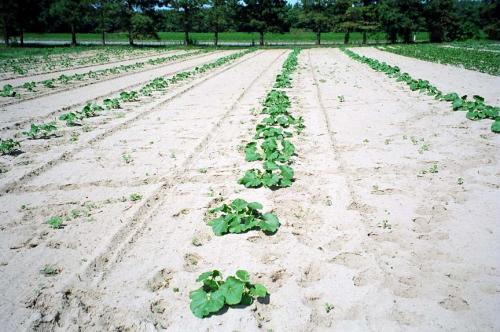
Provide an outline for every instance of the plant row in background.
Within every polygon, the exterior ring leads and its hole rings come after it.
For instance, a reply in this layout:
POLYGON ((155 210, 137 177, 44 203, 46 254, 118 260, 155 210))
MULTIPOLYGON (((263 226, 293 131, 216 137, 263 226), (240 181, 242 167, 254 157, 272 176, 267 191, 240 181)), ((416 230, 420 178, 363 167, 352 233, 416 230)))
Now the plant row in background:
POLYGON ((426 80, 412 78, 408 73, 401 73, 400 68, 365 56, 360 55, 348 49, 342 50, 350 57, 369 66, 374 70, 385 73, 389 77, 394 78, 398 81, 406 83, 412 91, 419 91, 435 97, 435 99, 450 102, 454 111, 466 111, 466 117, 471 120, 489 119, 494 120, 491 126, 491 130, 496 133, 500 133, 500 107, 497 107, 485 104, 484 99, 480 96, 475 95, 471 101, 467 96, 460 96, 454 92, 445 94, 436 87, 432 85, 426 80))
MULTIPOLYGON (((255 49, 248 49, 219 58, 212 62, 204 64, 193 69, 178 73, 167 79, 160 77, 154 79, 145 85, 138 91, 122 91, 117 97, 105 99, 102 105, 94 103, 89 103, 83 107, 80 111, 70 112, 60 115, 59 120, 64 122, 68 126, 79 126, 83 124, 84 119, 99 116, 104 110, 119 109, 122 102, 129 102, 140 101, 141 97, 146 96, 151 96, 153 92, 163 90, 167 88, 169 84, 173 84, 215 68, 219 67, 229 62, 237 59, 251 52, 255 51, 255 49)), ((58 128, 57 123, 54 121, 41 124, 31 124, 29 132, 28 130, 22 133, 30 139, 38 139, 54 137, 58 128)), ((12 139, 1 139, 0 143, 2 154, 12 154, 20 148, 20 142, 12 139)))
POLYGON ((245 147, 245 159, 249 162, 254 162, 258 161, 262 162, 261 168, 253 168, 247 171, 238 182, 248 188, 257 188, 263 186, 269 188, 279 188, 291 186, 294 176, 294 172, 291 166, 292 158, 295 154, 295 145, 289 140, 293 135, 293 128, 298 134, 302 131, 304 127, 302 116, 297 118, 292 115, 289 110, 291 103, 285 91, 279 88, 285 88, 290 86, 290 74, 297 68, 297 58, 299 50, 295 48, 284 63, 282 73, 277 76, 275 87, 267 94, 261 114, 267 115, 256 127, 256 133, 253 141, 249 142, 245 147))
POLYGON ((31 70, 37 72, 51 71, 60 68, 65 68, 78 67, 105 63, 114 60, 122 60, 152 54, 161 54, 165 49, 155 48, 138 48, 118 46, 102 47, 95 48, 86 46, 88 47, 35 48, 30 49, 22 48, 19 52, 11 51, 3 55, 0 61, 0 73, 13 73, 19 75, 25 75, 31 70), (33 53, 26 56, 29 52, 33 53))
POLYGON ((393 45, 379 48, 383 50, 401 55, 434 62, 462 66, 467 69, 474 70, 494 75, 500 75, 500 56, 497 52, 485 51, 481 51, 477 49, 470 49, 462 47, 456 47, 452 46, 444 47, 443 45, 429 44, 420 44, 416 45, 393 45))
MULTIPOLYGON (((262 186, 271 188, 278 187, 286 187, 292 184, 293 170, 289 165, 295 152, 295 147, 287 138, 292 137, 292 133, 286 130, 293 126, 299 133, 304 127, 302 118, 295 119, 289 112, 290 102, 283 88, 291 87, 291 74, 297 67, 297 57, 300 50, 293 50, 283 65, 281 73, 277 75, 275 86, 267 95, 262 113, 268 116, 257 125, 255 141, 248 143, 245 149, 246 161, 263 161, 263 171, 255 169, 248 171, 239 182, 250 188, 262 186)), ((196 317, 203 318, 218 312, 226 306, 239 305, 250 305, 257 298, 262 298, 268 296, 268 291, 263 285, 250 283, 249 273, 243 270, 238 270, 235 276, 228 277, 224 282, 220 271, 215 270, 202 273, 196 281, 204 283, 202 287, 190 292, 190 309, 196 317)), ((215 217, 208 222, 216 236, 220 236, 230 233, 243 233, 255 229, 259 229, 266 233, 271 234, 278 230, 280 223, 276 215, 272 213, 261 213, 263 205, 257 202, 248 202, 239 198, 234 200, 229 204, 224 204, 209 211, 209 215, 215 217)))
POLYGON ((147 65, 153 66, 173 61, 192 56, 197 54, 207 52, 204 50, 197 50, 199 51, 162 57, 145 61, 140 61, 132 64, 113 67, 94 71, 92 70, 85 73, 78 73, 70 75, 61 75, 57 78, 39 81, 26 82, 22 85, 14 87, 9 84, 3 86, 2 90, 0 90, 0 96, 5 97, 16 97, 21 96, 20 89, 31 92, 36 92, 37 86, 41 85, 46 88, 53 89, 59 86, 63 86, 76 81, 82 81, 88 79, 93 79, 97 80, 103 77, 119 74, 143 68, 147 65))

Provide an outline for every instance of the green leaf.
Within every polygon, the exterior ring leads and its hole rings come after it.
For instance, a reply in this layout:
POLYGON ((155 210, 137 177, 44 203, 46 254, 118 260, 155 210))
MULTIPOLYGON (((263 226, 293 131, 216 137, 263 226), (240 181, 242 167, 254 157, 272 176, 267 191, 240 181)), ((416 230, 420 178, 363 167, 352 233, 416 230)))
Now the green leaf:
POLYGON ((500 133, 500 119, 496 119, 494 123, 491 126, 491 131, 495 133, 500 133))
POLYGON ((228 277, 224 283, 219 289, 224 296, 227 304, 232 305, 240 304, 244 290, 244 283, 236 278, 234 277, 228 277))
POLYGON ((248 143, 245 148, 245 160, 249 162, 260 160, 262 159, 261 155, 257 152, 257 143, 255 142, 250 142, 252 143, 248 143))
POLYGON ((263 209, 263 205, 260 203, 256 202, 252 202, 248 204, 248 207, 251 209, 255 210, 259 210, 263 209))
POLYGON ((246 209, 248 204, 245 200, 241 199, 235 199, 231 204, 231 206, 234 210, 238 212, 242 211, 246 209))
POLYGON ((262 185, 262 182, 258 175, 259 175, 256 170, 249 170, 245 173, 244 177, 239 180, 239 183, 244 185, 245 187, 249 188, 253 188, 258 187, 262 185))
POLYGON ((265 297, 268 293, 266 287, 261 284, 257 284, 259 283, 255 284, 253 288, 250 289, 250 294, 256 297, 265 297))
POLYGON ((212 226, 212 228, 214 232, 215 235, 219 236, 224 234, 227 233, 228 229, 228 222, 225 218, 221 217, 209 221, 208 225, 212 226))
POLYGON ((190 296, 191 301, 190 308, 193 313, 196 317, 202 318, 207 316, 212 313, 216 312, 223 308, 224 304, 224 297, 222 293, 218 291, 212 293, 208 293, 203 290, 203 288, 190 292, 190 296))
POLYGON ((236 270, 236 275, 240 280, 244 282, 248 282, 250 281, 250 277, 249 273, 245 270, 238 270, 237 272, 236 270))
POLYGON ((267 213, 262 216, 264 218, 263 219, 259 225, 262 230, 264 231, 273 233, 276 232, 280 225, 279 220, 275 214, 271 213, 267 213))
POLYGON ((267 187, 272 187, 278 184, 280 180, 280 177, 276 174, 274 174, 270 172, 267 172, 263 174, 262 179, 262 183, 267 187))

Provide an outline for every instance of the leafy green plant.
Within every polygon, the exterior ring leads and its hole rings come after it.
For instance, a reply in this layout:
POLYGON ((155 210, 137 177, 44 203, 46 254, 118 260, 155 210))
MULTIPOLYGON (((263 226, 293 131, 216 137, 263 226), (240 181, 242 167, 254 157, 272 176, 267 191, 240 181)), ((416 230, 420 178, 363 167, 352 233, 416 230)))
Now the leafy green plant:
POLYGON ((31 139, 34 139, 49 138, 54 135, 57 128, 55 122, 49 122, 51 123, 36 125, 38 124, 31 124, 30 130, 26 132, 22 133, 27 136, 31 139))
POLYGON ((209 211, 212 214, 217 214, 216 218, 209 221, 208 224, 212 227, 214 234, 219 236, 229 233, 242 233, 254 229, 260 229, 267 233, 275 233, 280 225, 278 218, 274 214, 270 213, 261 214, 260 210, 264 207, 259 202, 248 202, 242 199, 236 199, 230 204, 224 204, 209 211))
POLYGON ((62 228, 63 223, 63 219, 59 216, 53 216, 45 222, 49 225, 50 225, 50 227, 54 229, 58 229, 62 228))
POLYGON ((134 193, 130 195, 130 200, 133 201, 138 201, 142 199, 143 197, 143 196, 137 193, 134 193))
POLYGON ((2 90, 0 90, 0 96, 3 97, 15 97, 17 93, 14 90, 12 85, 8 84, 7 84, 3 86, 2 90))
POLYGON ((74 126, 81 125, 81 122, 82 116, 74 112, 69 112, 59 116, 59 119, 66 122, 66 125, 70 126, 74 126))
POLYGON ((203 283, 203 286, 196 290, 190 292, 189 296, 191 300, 190 307, 193 314, 199 318, 203 318, 219 311, 225 306, 242 305, 251 305, 256 298, 263 298, 267 296, 268 292, 266 288, 262 285, 257 283, 255 284, 250 281, 250 277, 248 272, 244 270, 240 270, 236 271, 236 276, 229 276, 224 280, 222 274, 216 270, 203 273, 195 281, 203 283))
POLYGON ((294 172, 292 168, 286 165, 278 165, 272 162, 264 162, 264 171, 257 169, 253 169, 246 171, 243 177, 238 182, 248 188, 257 188, 263 186, 270 188, 279 188, 292 186, 291 185, 293 181, 294 172))
POLYGON ((93 103, 87 103, 82 109, 79 113, 82 117, 86 118, 98 116, 101 111, 103 110, 103 107, 93 103))
POLYGON ((0 151, 2 155, 5 155, 12 154, 17 151, 20 147, 20 142, 13 139, 0 139, 0 151))
POLYGON ((138 93, 135 91, 123 91, 120 93, 120 97, 119 97, 121 101, 128 102, 138 101, 139 99, 138 93))
POLYGON ((45 276, 54 276, 60 273, 60 269, 57 267, 53 265, 45 265, 39 272, 45 276))
POLYGON ((52 79, 47 79, 49 80, 45 80, 41 82, 45 87, 50 88, 50 89, 55 88, 54 84, 54 80, 52 79))
POLYGON ((407 73, 401 73, 399 67, 389 65, 383 62, 360 55, 350 50, 344 49, 343 51, 350 57, 358 61, 366 64, 376 71, 384 72, 387 76, 395 78, 398 81, 406 83, 412 91, 419 91, 434 97, 436 99, 450 102, 454 111, 466 111, 466 117, 471 120, 491 119, 495 121, 491 127, 492 132, 496 133, 500 132, 500 107, 485 104, 483 96, 474 95, 472 100, 468 100, 466 95, 460 97, 457 93, 453 92, 445 94, 425 80, 419 79, 414 79, 407 73))
POLYGON ((36 82, 25 82, 22 87, 28 91, 33 92, 37 90, 35 90, 36 86, 36 82))

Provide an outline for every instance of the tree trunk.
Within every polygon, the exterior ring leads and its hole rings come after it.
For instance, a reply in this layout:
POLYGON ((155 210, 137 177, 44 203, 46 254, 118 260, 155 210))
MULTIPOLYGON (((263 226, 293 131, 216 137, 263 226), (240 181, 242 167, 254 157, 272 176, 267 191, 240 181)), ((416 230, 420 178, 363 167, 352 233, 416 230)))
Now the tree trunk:
POLYGON ((219 32, 218 29, 216 29, 214 35, 214 46, 217 47, 218 45, 219 36, 219 32))
POLYGON ((347 29, 344 36, 344 44, 348 44, 349 43, 350 35, 350 29, 347 29))
POLYGON ((102 34, 102 45, 105 45, 106 43, 105 36, 105 32, 103 29, 102 34))
POLYGON ((4 33, 4 40, 5 46, 9 46, 9 31, 7 21, 8 20, 4 17, 3 21, 4 33))
POLYGON ((71 24, 71 39, 72 37, 71 44, 72 46, 76 46, 77 42, 76 39, 76 33, 74 24, 71 24))
POLYGON ((190 44, 189 36, 189 32, 188 29, 185 29, 184 34, 184 45, 186 46, 190 44))
POLYGON ((362 44, 367 44, 367 32, 365 31, 363 31, 362 38, 362 44))
POLYGON ((264 46, 264 33, 262 30, 260 33, 259 31, 260 37, 259 44, 260 46, 264 46))
POLYGON ((320 45, 321 43, 321 31, 319 28, 316 33, 316 45, 320 45))

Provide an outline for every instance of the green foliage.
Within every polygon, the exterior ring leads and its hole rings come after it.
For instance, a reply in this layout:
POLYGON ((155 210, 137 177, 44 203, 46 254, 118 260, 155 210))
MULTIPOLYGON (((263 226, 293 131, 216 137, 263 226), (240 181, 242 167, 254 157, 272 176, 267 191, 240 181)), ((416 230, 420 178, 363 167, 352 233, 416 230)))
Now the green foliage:
POLYGON ((429 61, 459 66, 463 66, 464 68, 478 71, 494 75, 500 75, 500 68, 499 64, 500 56, 497 52, 480 51, 475 49, 470 49, 462 47, 444 47, 438 44, 419 44, 417 45, 396 45, 389 47, 385 47, 383 51, 386 51, 405 56, 407 56, 429 61))
POLYGON ((263 214, 259 211, 264 207, 259 202, 248 202, 242 199, 235 199, 230 205, 224 204, 214 209, 210 210, 210 214, 217 214, 216 218, 209 221, 208 224, 212 227, 214 234, 219 236, 229 233, 242 233, 254 229, 260 229, 267 233, 275 233, 280 225, 278 218, 274 214, 270 213, 263 214))
POLYGON ((5 155, 12 154, 17 151, 20 147, 20 142, 13 139, 0 139, 0 151, 2 155, 5 155))
POLYGON ((390 77, 394 78, 398 81, 406 83, 412 91, 418 91, 434 97, 436 99, 449 102, 454 111, 466 111, 466 117, 471 120, 491 119, 496 121, 492 125, 492 130, 494 133, 496 128, 495 124, 500 117, 500 107, 488 105, 484 103, 484 98, 475 94, 472 100, 468 100, 466 95, 461 97, 456 93, 443 94, 438 88, 432 85, 427 80, 414 79, 407 73, 401 73, 399 67, 389 65, 383 62, 360 55, 350 50, 344 49, 343 51, 350 57, 358 61, 366 64, 376 71, 383 72, 390 77))
POLYGON ((36 82, 25 82, 22 87, 28 91, 33 92, 37 90, 35 90, 36 86, 36 82))
POLYGON ((133 201, 138 201, 142 199, 143 197, 143 196, 137 193, 134 193, 130 195, 130 200, 133 201))
POLYGON ((119 98, 121 101, 128 102, 138 101, 139 99, 138 93, 135 91, 122 91, 119 98))
POLYGON ((45 222, 49 225, 50 225, 50 227, 54 229, 58 229, 62 228, 63 223, 63 219, 59 216, 53 216, 45 222))
POLYGON ((0 90, 0 96, 3 97, 15 97, 17 93, 14 90, 12 86, 13 85, 7 84, 3 86, 2 90, 0 90))
POLYGON ((40 139, 45 138, 43 139, 49 138, 54 135, 57 128, 55 122, 49 122, 51 123, 36 125, 38 124, 31 124, 30 130, 26 132, 22 133, 31 139, 40 139))
MULTIPOLYGON (((279 90, 275 88, 270 91, 266 97, 261 113, 268 115, 256 127, 256 133, 254 137, 257 141, 250 142, 245 147, 245 160, 251 162, 258 161, 262 161, 262 169, 254 168, 246 171, 244 175, 238 182, 248 188, 257 188, 262 186, 274 189, 292 186, 294 172, 290 165, 296 150, 294 144, 287 139, 293 136, 291 132, 283 129, 295 128, 296 133, 299 133, 305 128, 302 117, 297 118, 293 117, 288 110, 291 105, 290 101, 284 90, 279 90)), ((286 82, 285 86, 290 87, 289 75, 297 68, 297 58, 299 50, 295 48, 284 63, 282 72, 278 78, 276 85, 283 87, 282 82, 286 82)))
POLYGON ((53 265, 45 265, 39 272, 45 276, 54 276, 60 273, 60 269, 57 267, 53 265))
POLYGON ((250 277, 248 272, 244 270, 238 270, 235 276, 229 276, 224 280, 222 274, 216 270, 203 273, 197 278, 196 282, 202 282, 203 286, 196 290, 190 292, 190 300, 191 298, 190 308, 193 314, 199 318, 203 318, 219 311, 225 306, 242 305, 251 305, 256 298, 262 298, 266 297, 268 293, 266 287, 257 283, 255 284, 250 281, 250 277))
POLYGON ((108 109, 119 109, 121 108, 120 101, 118 98, 107 98, 109 99, 104 99, 103 102, 104 106, 108 109))

